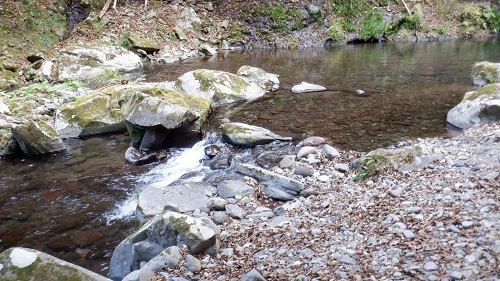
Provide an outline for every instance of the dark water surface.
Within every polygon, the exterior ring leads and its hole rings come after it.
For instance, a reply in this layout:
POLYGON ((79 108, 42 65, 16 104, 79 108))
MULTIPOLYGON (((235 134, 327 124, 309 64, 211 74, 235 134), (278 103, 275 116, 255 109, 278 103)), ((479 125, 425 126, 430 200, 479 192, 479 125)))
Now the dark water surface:
MULTIPOLYGON (((146 65, 145 81, 171 81, 188 71, 200 68, 224 70, 235 73, 241 65, 252 65, 280 75, 281 90, 262 99, 240 106, 233 106, 219 109, 212 123, 214 129, 222 118, 262 126, 277 132, 324 136, 343 149, 367 150, 392 144, 400 140, 431 136, 446 136, 450 133, 444 124, 447 111, 461 100, 465 92, 472 90, 470 74, 473 63, 481 60, 500 61, 500 41, 496 39, 481 40, 420 43, 396 43, 342 46, 328 50, 322 49, 250 51, 224 54, 209 58, 191 59, 170 65, 146 65), (329 90, 321 93, 293 94, 289 91, 293 85, 304 81, 326 86, 329 90), (367 94, 358 95, 355 89, 363 89, 367 94)), ((68 152, 39 159, 28 158, 0 160, 0 252, 12 246, 23 246, 38 249, 85 267, 102 274, 106 274, 111 254, 115 246, 134 230, 134 221, 130 218, 107 222, 106 215, 134 192, 138 178, 152 167, 131 167, 125 163, 124 153, 130 142, 126 135, 113 136, 67 141, 68 152)))

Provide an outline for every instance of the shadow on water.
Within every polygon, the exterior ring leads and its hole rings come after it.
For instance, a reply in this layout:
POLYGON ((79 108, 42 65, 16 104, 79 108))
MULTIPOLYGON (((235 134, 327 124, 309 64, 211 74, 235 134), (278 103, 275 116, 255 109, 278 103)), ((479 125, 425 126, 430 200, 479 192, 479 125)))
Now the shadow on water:
MULTIPOLYGON (((401 43, 350 45, 327 49, 275 50, 252 50, 241 53, 222 53, 210 58, 199 58, 168 65, 146 65, 145 81, 171 81, 187 71, 202 68, 223 70, 235 73, 241 65, 255 66, 280 75, 281 89, 254 102, 218 109, 210 128, 217 128, 221 119, 226 118, 261 126, 285 134, 318 135, 327 137, 338 147, 363 151, 392 144, 400 140, 420 137, 447 136, 451 133, 445 126, 445 116, 448 110, 460 101, 464 93, 472 89, 470 75, 472 63, 483 60, 497 61, 500 47, 498 39, 467 41, 450 41, 426 43, 401 43), (329 89, 325 92, 304 94, 291 94, 290 88, 303 81, 324 85, 329 89), (357 89, 365 90, 365 95, 356 94, 357 89)), ((124 153, 130 143, 126 135, 116 135, 109 137, 95 137, 83 140, 66 141, 68 152, 39 159, 7 159, 0 162, 0 251, 13 246, 23 246, 38 249, 103 274, 107 272, 112 251, 117 244, 134 230, 134 223, 131 217, 108 224, 106 215, 133 194, 139 175, 144 175, 151 167, 131 167, 125 163, 124 153)))

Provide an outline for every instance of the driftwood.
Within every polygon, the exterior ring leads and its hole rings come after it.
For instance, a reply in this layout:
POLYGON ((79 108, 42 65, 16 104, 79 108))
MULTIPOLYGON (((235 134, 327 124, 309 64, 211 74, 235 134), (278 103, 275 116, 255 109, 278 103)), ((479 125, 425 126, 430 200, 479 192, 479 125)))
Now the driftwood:
POLYGON ((412 14, 405 1, 403 0, 400 1, 403 3, 403 4, 408 14, 411 16, 412 14))
MULTIPOLYGON (((118 0, 107 0, 104 6, 100 12, 99 15, 99 19, 101 19, 105 14, 107 12, 112 1, 114 1, 113 4, 113 9, 116 9, 117 1, 118 0)), ((145 0, 145 4, 144 7, 147 8, 148 0, 145 0)))

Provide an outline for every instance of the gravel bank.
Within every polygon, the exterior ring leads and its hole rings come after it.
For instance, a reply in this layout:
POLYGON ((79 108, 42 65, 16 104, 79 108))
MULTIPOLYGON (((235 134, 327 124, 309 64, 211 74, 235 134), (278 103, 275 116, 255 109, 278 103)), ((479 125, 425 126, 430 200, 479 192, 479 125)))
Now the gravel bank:
POLYGON ((353 182, 354 172, 349 170, 344 174, 334 171, 335 165, 349 163, 360 154, 353 152, 341 152, 340 157, 330 159, 320 154, 314 156, 320 162, 311 164, 310 158, 295 161, 313 169, 314 175, 304 178, 293 174, 293 169, 273 169, 302 181, 315 193, 307 198, 301 197, 289 202, 273 202, 259 196, 245 197, 233 202, 242 208, 245 216, 242 220, 232 220, 221 227, 221 250, 216 257, 197 256, 203 267, 199 273, 191 273, 183 267, 157 275, 160 281, 162 276, 180 276, 193 280, 238 280, 251 269, 256 269, 268 280, 332 280, 336 279, 365 280, 499 280, 500 230, 499 200, 500 196, 500 123, 494 123, 466 131, 457 137, 450 139, 431 138, 401 143, 396 147, 402 147, 418 144, 439 148, 444 155, 444 159, 432 163, 425 168, 404 173, 396 172, 358 183, 353 182))

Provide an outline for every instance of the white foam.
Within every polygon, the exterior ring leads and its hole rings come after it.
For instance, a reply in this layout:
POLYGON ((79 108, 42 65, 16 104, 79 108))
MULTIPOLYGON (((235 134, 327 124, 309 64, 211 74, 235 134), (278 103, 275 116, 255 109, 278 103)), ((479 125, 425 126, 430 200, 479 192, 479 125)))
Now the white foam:
POLYGON ((11 261, 14 266, 21 268, 27 267, 28 266, 35 262, 37 258, 37 253, 35 252, 29 251, 25 249, 20 248, 16 248, 11 252, 10 257, 11 261))

